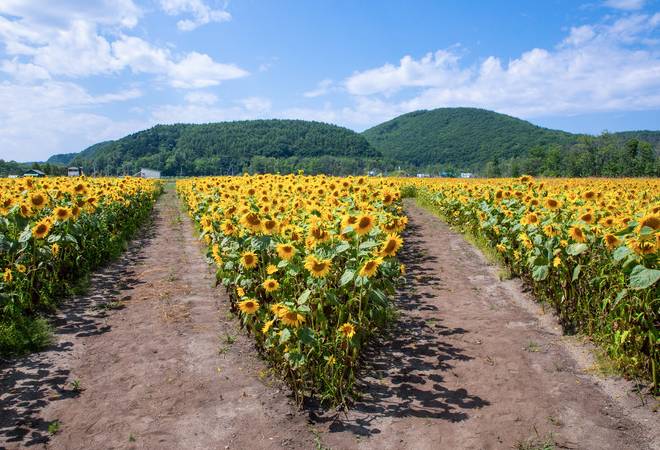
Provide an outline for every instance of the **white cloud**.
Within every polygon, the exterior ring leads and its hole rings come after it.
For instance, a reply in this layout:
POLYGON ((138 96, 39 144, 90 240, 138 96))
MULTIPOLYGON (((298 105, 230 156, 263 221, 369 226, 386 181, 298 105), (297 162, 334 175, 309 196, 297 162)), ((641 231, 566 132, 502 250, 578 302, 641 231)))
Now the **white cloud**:
POLYGON ((229 105, 215 105, 205 104, 201 102, 192 102, 182 105, 166 105, 155 108, 152 112, 150 120, 154 123, 204 123, 233 120, 242 120, 274 117, 271 108, 271 102, 267 99, 256 97, 249 97, 237 101, 229 105))
POLYGON ((607 6, 611 8, 623 10, 637 10, 642 8, 646 2, 646 0, 607 0, 603 3, 607 6))
POLYGON ((219 100, 217 96, 209 92, 198 91, 194 91, 186 94, 185 99, 187 103, 196 104, 207 105, 211 105, 215 104, 219 100))
POLYGON ((3 158, 21 160, 42 160, 57 152, 69 152, 81 150, 84 146, 103 140, 119 137, 144 126, 141 122, 126 120, 113 120, 106 116, 88 111, 95 106, 137 98, 142 94, 139 90, 133 89, 100 95, 93 95, 74 83, 48 81, 35 85, 23 85, 5 81, 0 83, 0 102, 3 106, 0 110, 0 149, 3 158))
POLYGON ((316 88, 310 91, 304 92, 303 95, 308 98, 314 98, 326 95, 331 91, 334 86, 334 82, 330 79, 324 79, 318 83, 316 88))
POLYGON ((660 23, 657 15, 628 15, 610 23, 572 28, 566 38, 553 49, 532 49, 509 61, 503 61, 495 56, 489 56, 476 65, 465 65, 458 54, 446 49, 428 54, 419 59, 405 55, 397 65, 389 64, 355 73, 345 80, 347 91, 353 95, 354 106, 338 112, 342 122, 356 125, 377 123, 375 117, 389 117, 412 110, 448 106, 471 106, 487 108, 527 118, 565 114, 569 115, 605 111, 623 110, 627 111, 660 108, 660 53, 652 37, 660 23), (392 100, 393 93, 397 93, 396 100, 392 100))
POLYGON ((169 70, 170 82, 172 86, 180 88, 202 88, 216 85, 225 80, 240 78, 248 75, 248 72, 232 64, 223 64, 214 62, 208 55, 192 52, 180 61, 170 66, 169 70))
POLYGON ((182 31, 191 31, 200 26, 213 22, 223 22, 231 20, 231 14, 225 10, 221 9, 213 9, 206 4, 201 0, 160 0, 161 8, 168 14, 174 16, 184 14, 190 14, 193 19, 183 19, 177 22, 177 27, 182 31))
MULTIPOLYGON (((216 62, 208 55, 196 52, 175 56, 169 49, 157 47, 138 37, 126 35, 123 31, 112 34, 117 37, 112 40, 99 30, 98 23, 90 19, 76 18, 79 14, 72 14, 74 19, 62 24, 40 23, 40 16, 18 16, 14 21, 0 16, 0 39, 5 45, 7 55, 15 57, 10 61, 1 62, 4 71, 17 77, 26 74, 41 78, 52 76, 81 77, 104 74, 114 74, 126 69, 136 73, 154 74, 176 88, 201 88, 216 85, 223 81, 247 76, 248 72, 235 65, 216 62)), ((28 14, 32 9, 5 8, 14 14, 28 14)), ((119 15, 114 22, 118 26, 126 21, 119 15)), ((100 17, 107 22, 113 22, 108 18, 100 17)), ((131 3, 124 0, 118 4, 131 3)))

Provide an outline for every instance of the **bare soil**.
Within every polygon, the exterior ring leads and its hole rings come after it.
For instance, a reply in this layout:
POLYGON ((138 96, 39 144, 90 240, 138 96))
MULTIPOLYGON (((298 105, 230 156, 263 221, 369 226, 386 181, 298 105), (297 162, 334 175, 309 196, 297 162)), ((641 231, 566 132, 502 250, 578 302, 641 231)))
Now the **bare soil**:
POLYGON ((287 390, 269 375, 250 341, 229 313, 228 300, 222 288, 214 288, 215 281, 189 219, 180 210, 174 193, 169 189, 157 204, 153 221, 121 258, 93 276, 88 294, 74 298, 62 310, 56 324, 56 343, 46 351, 0 364, 0 449, 39 446, 56 449, 138 448, 225 449, 294 448, 371 449, 495 449, 520 448, 623 449, 660 449, 660 425, 654 400, 634 392, 634 384, 617 378, 600 379, 587 371, 592 362, 588 347, 563 335, 553 316, 542 311, 516 280, 500 281, 495 267, 489 265, 478 251, 434 216, 409 201, 406 206, 410 221, 403 258, 408 267, 408 282, 395 299, 400 312, 397 322, 366 353, 360 399, 346 412, 329 411, 309 405, 300 411, 291 401, 287 390), (52 435, 47 428, 56 421, 60 430, 52 435))

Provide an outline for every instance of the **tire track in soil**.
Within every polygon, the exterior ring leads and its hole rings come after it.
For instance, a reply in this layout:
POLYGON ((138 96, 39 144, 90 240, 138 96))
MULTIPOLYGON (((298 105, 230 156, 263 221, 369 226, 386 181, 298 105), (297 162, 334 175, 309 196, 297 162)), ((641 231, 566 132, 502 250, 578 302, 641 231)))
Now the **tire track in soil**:
POLYGON ((236 321, 229 313, 228 299, 222 288, 213 288, 215 277, 203 256, 203 246, 194 236, 192 223, 180 207, 173 189, 169 187, 156 205, 153 223, 145 227, 123 256, 93 276, 88 294, 74 298, 63 307, 56 322, 56 343, 45 351, 0 364, 0 448, 21 448, 34 445, 51 449, 150 448, 166 449, 259 448, 312 448, 315 440, 304 418, 289 401, 286 389, 266 375, 264 363, 256 356, 250 338, 240 331, 236 321), (50 438, 47 425, 56 419, 60 422, 60 431, 50 438), (70 384, 79 379, 83 392, 76 392, 70 384), (118 310, 108 311, 104 304, 118 310))
POLYGON ((440 220, 410 201, 405 202, 410 222, 401 259, 407 264, 407 285, 398 295, 399 318, 391 331, 367 354, 361 388, 364 396, 346 413, 333 414, 310 408, 309 414, 317 429, 321 429, 323 443, 333 449, 484 449, 529 448, 550 442, 557 448, 584 449, 639 449, 660 447, 660 422, 650 406, 642 407, 636 395, 619 387, 619 392, 606 393, 599 380, 584 371, 553 318, 540 315, 532 299, 523 293, 519 280, 499 281, 496 269, 488 264, 479 252, 440 220))

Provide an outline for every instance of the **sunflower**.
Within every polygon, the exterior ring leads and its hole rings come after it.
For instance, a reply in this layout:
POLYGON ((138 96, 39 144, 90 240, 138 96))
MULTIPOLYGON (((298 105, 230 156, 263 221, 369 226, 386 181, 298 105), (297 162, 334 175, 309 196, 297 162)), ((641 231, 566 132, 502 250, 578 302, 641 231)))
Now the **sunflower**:
POLYGON ((240 299, 241 298, 245 296, 245 291, 242 287, 238 286, 236 288, 236 292, 240 299))
POLYGON ((221 229, 224 235, 229 236, 236 234, 238 230, 236 228, 232 222, 228 220, 224 220, 221 225, 221 229))
POLYGON ((287 311, 287 307, 280 303, 277 303, 270 306, 270 310, 279 317, 283 312, 287 311))
POLYGON ((55 243, 51 245, 51 252, 53 256, 57 256, 59 254, 60 248, 59 244, 55 243))
POLYGON ((29 203, 32 208, 36 209, 40 209, 46 206, 47 204, 47 198, 43 193, 39 192, 35 192, 30 195, 29 199, 29 203))
POLYGON ((16 264, 16 268, 19 273, 25 273, 27 269, 25 265, 21 264, 16 264))
POLYGON ((559 256, 555 256, 553 260, 553 267, 555 267, 556 268, 560 266, 562 262, 560 257, 559 256))
POLYGON ((660 215, 650 214, 640 219, 638 229, 638 233, 645 227, 652 228, 650 229, 656 230, 660 229, 660 215))
POLYGON ((238 306, 241 311, 246 314, 253 314, 258 310, 260 305, 259 304, 256 300, 252 299, 247 299, 238 303, 238 306))
POLYGON ((61 207, 57 207, 54 211, 53 216, 59 221, 66 221, 71 215, 71 211, 69 208, 61 207))
POLYGON ((643 255, 651 254, 655 252, 655 243, 650 241, 635 239, 630 239, 627 243, 628 247, 633 250, 636 254, 643 255))
POLYGON ((268 265, 266 269, 266 273, 269 275, 271 275, 277 272, 278 270, 278 269, 275 265, 271 264, 269 265, 268 265))
POLYGON ((582 229, 578 226, 572 226, 569 231, 569 234, 574 241, 578 242, 583 243, 587 241, 587 238, 582 229))
POLYGON ((4 283, 8 284, 12 282, 13 278, 12 271, 10 268, 6 268, 3 274, 3 279, 4 283))
POLYGON ((359 217, 354 226, 353 225, 354 229, 358 235, 363 235, 369 232, 374 226, 375 220, 371 215, 366 214, 359 217))
POLYGON ((555 224, 550 224, 543 226, 543 231, 545 235, 549 237, 553 237, 557 236, 561 233, 561 229, 555 224))
POLYGON ((592 213, 588 212, 580 216, 580 220, 584 221, 585 223, 589 224, 593 223, 594 219, 594 217, 592 213))
POLYGON ((340 326, 338 330, 340 335, 344 338, 349 340, 353 337, 355 333, 355 329, 353 325, 349 323, 345 323, 340 326))
POLYGON ((277 252, 279 257, 286 260, 291 260, 295 254, 296 250, 294 246, 290 244, 277 244, 276 249, 277 252))
POLYGON ((249 212, 243 216, 240 221, 243 226, 247 228, 253 232, 257 232, 261 230, 262 225, 262 221, 256 213, 252 212, 249 212))
POLYGON ((620 245, 621 241, 614 235, 610 233, 606 233, 603 238, 603 241, 606 247, 611 250, 620 245))
POLYGON ((561 206, 561 202, 553 198, 547 198, 545 201, 545 205, 547 209, 554 210, 559 209, 561 206))
POLYGON ((251 269, 255 267, 258 263, 257 255, 253 252, 249 251, 248 252, 244 252, 241 256, 241 260, 240 262, 243 267, 247 269, 251 269))
POLYGON ((268 293, 276 291, 279 287, 280 286, 278 281, 274 279, 270 278, 265 280, 262 284, 262 286, 268 293))
POLYGON ((280 320, 286 325, 290 326, 297 327, 301 325, 305 322, 305 317, 295 311, 290 310, 285 308, 279 315, 280 320))
POLYGON ((262 232, 265 234, 271 235, 277 233, 278 231, 279 225, 277 221, 270 219, 269 219, 262 222, 262 232))
POLYGON ((37 223, 32 229, 32 234, 35 238, 40 239, 45 238, 48 234, 51 228, 51 224, 50 220, 46 218, 37 223))
POLYGON ((312 276, 318 278, 323 277, 329 273, 331 265, 331 259, 319 259, 313 255, 309 255, 305 260, 305 264, 304 267, 310 272, 312 276))
POLYGON ((382 263, 383 259, 379 257, 374 259, 367 261, 364 265, 360 270, 359 275, 363 277, 370 277, 374 275, 378 269, 378 268, 382 263))
POLYGON ((275 322, 275 318, 264 323, 263 327, 261 328, 261 332, 266 335, 274 323, 275 322))
POLYGON ((389 234, 386 240, 381 248, 379 252, 380 256, 394 256, 399 250, 403 243, 403 239, 399 235, 395 234, 389 234))

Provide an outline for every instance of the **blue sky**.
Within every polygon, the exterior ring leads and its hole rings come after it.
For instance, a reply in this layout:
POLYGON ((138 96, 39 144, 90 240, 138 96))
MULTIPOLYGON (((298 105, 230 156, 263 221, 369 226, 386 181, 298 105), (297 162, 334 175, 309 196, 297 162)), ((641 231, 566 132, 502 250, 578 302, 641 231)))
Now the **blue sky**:
POLYGON ((433 1, 173 0, 0 0, 0 158, 22 161, 43 160, 52 154, 78 151, 98 141, 118 138, 158 123, 205 122, 259 118, 301 118, 335 123, 360 131, 405 112, 447 106, 477 106, 513 115, 540 125, 576 132, 598 133, 604 130, 660 129, 660 0, 433 1))

